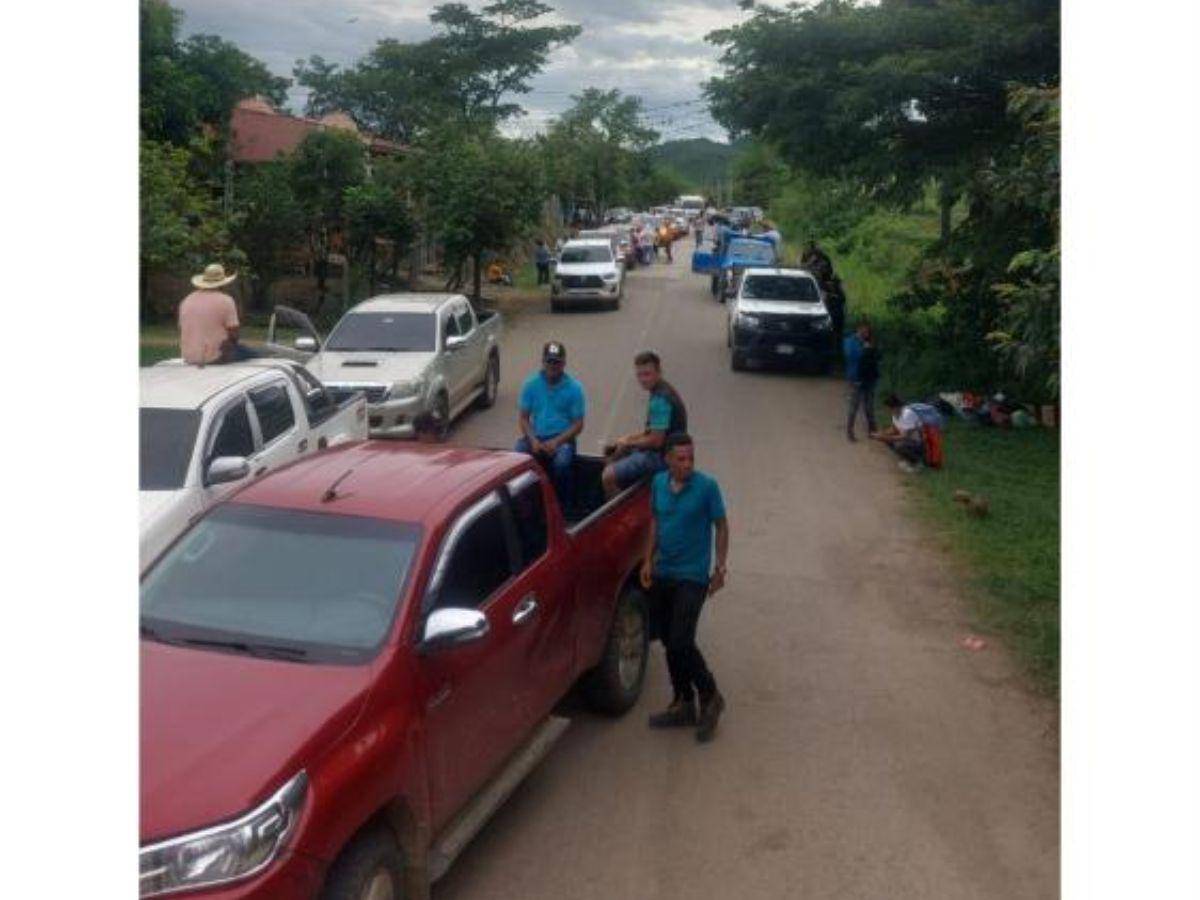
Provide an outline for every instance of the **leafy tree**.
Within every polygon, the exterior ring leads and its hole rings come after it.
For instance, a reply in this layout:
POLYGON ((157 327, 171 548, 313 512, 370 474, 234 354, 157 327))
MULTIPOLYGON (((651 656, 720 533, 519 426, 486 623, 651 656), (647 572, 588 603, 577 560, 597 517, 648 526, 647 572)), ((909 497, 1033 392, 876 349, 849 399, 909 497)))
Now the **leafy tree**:
POLYGON ((348 245, 357 260, 365 262, 368 268, 368 281, 370 294, 375 292, 377 266, 377 238, 393 241, 393 269, 402 246, 409 244, 414 232, 414 223, 410 210, 398 190, 377 179, 367 183, 347 188, 344 199, 348 232, 348 245))
POLYGON ((198 121, 195 99, 195 86, 192 74, 183 66, 177 40, 183 14, 163 0, 140 0, 139 68, 140 92, 139 123, 142 134, 153 141, 169 141, 180 146, 186 145, 198 121))
POLYGON ((197 34, 189 38, 180 48, 180 63, 183 69, 192 76, 193 100, 200 121, 226 127, 234 106, 241 100, 260 94, 277 106, 283 106, 291 83, 289 79, 273 75, 262 62, 245 53, 235 45, 214 35, 197 34))
POLYGON ((943 237, 948 235, 950 205, 993 150, 1017 137, 1013 121, 1006 114, 1006 88, 1014 80, 1036 87, 1057 84, 1059 69, 1059 17, 1057 0, 882 0, 874 5, 847 0, 823 0, 814 6, 760 7, 745 23, 710 34, 708 39, 722 48, 725 73, 705 86, 716 119, 733 132, 750 134, 776 145, 787 162, 811 172, 858 179, 874 197, 893 204, 912 203, 932 177, 942 185, 943 237))
MULTIPOLYGON (((585 202, 600 214, 619 202, 632 202, 635 181, 646 176, 651 169, 647 151, 658 134, 642 123, 642 100, 637 97, 623 97, 619 91, 588 88, 582 94, 572 96, 573 104, 550 128, 540 143, 551 188, 559 196, 585 202)), ((646 193, 642 184, 639 192, 646 193)))
POLYGON ((223 256, 231 261, 229 236, 226 225, 210 193, 197 184, 189 172, 190 155, 187 149, 174 147, 167 143, 142 139, 139 148, 139 244, 141 310, 144 319, 150 318, 153 312, 149 307, 148 282, 151 273, 195 270, 211 257, 223 256))
POLYGON ((443 243, 449 268, 460 271, 465 260, 474 262, 473 297, 477 303, 481 298, 481 270, 485 252, 505 253, 531 233, 539 221, 545 190, 537 153, 527 142, 506 140, 490 133, 462 133, 454 129, 432 135, 420 153, 413 153, 411 164, 427 228, 433 237, 443 243))
POLYGON ((292 187, 303 211, 307 236, 318 284, 318 311, 325 301, 331 243, 335 235, 343 232, 345 225, 345 200, 347 189, 362 184, 366 176, 365 149, 358 135, 335 129, 325 129, 308 134, 295 151, 290 161, 290 175, 292 187))
POLYGON ((789 174, 787 167, 769 145, 756 141, 748 144, 734 160, 731 169, 733 196, 739 205, 757 206, 765 209, 780 194, 789 174))
POLYGON ((318 56, 297 63, 294 71, 297 81, 310 90, 307 113, 316 116, 337 108, 348 112, 361 127, 392 140, 411 143, 450 120, 460 125, 488 129, 523 112, 517 103, 503 101, 507 95, 528 93, 530 79, 543 69, 551 51, 577 38, 580 28, 572 25, 533 25, 534 21, 554 10, 535 0, 498 0, 476 12, 460 2, 437 5, 429 18, 441 31, 424 42, 404 43, 391 39, 381 40, 367 56, 352 68, 342 69, 318 56))
POLYGON ((234 239, 247 256, 250 270, 247 274, 252 288, 252 303, 255 309, 265 309, 271 284, 285 273, 294 250, 305 239, 305 212, 295 193, 288 162, 276 161, 253 167, 240 177, 235 190, 236 208, 234 239))

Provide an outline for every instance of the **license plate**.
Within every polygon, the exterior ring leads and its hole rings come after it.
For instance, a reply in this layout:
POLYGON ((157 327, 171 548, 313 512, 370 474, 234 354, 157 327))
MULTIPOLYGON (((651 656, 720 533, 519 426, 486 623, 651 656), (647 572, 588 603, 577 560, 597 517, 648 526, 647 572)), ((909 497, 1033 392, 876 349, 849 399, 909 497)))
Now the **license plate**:
POLYGON ((785 355, 791 355, 795 353, 795 346, 788 344, 778 344, 775 349, 778 354, 785 355))

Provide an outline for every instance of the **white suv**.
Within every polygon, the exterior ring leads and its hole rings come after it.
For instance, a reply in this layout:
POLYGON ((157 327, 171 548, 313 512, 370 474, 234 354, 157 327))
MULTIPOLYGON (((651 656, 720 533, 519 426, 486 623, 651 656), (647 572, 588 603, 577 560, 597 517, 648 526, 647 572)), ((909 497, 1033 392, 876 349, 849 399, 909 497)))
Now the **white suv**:
POLYGON ((602 301, 610 309, 618 309, 623 292, 624 272, 623 263, 614 252, 612 241, 607 239, 582 239, 569 241, 561 251, 551 285, 551 309, 559 312, 574 301, 602 301))

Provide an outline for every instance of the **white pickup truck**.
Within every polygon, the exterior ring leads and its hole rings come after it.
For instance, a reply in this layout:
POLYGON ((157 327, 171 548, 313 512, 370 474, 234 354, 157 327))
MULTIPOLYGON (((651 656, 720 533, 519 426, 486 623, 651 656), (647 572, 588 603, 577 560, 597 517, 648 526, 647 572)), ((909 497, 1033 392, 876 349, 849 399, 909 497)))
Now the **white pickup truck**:
MULTIPOLYGON (((463 295, 410 293, 380 296, 360 303, 347 312, 323 342, 316 333, 296 339, 296 349, 317 351, 305 364, 337 397, 361 391, 368 397, 369 430, 372 437, 412 437, 414 419, 427 412, 443 436, 454 419, 473 404, 486 409, 495 403, 499 386, 501 318, 497 312, 475 310, 463 295)), ((274 342, 273 331, 267 339, 274 342)))
POLYGON ((143 572, 195 518, 248 480, 327 447, 367 437, 366 400, 361 394, 338 401, 297 362, 278 359, 257 359, 239 363, 199 367, 172 360, 140 370, 140 568, 143 572))

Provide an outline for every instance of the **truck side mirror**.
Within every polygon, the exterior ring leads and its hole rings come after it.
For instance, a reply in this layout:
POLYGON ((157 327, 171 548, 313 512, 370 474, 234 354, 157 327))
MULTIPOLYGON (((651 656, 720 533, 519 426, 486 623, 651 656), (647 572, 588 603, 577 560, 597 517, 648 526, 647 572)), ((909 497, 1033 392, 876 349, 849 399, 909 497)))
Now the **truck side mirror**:
POLYGON ((433 610, 426 620, 419 648, 421 653, 428 653, 453 646, 458 646, 480 640, 489 633, 489 625, 486 615, 477 609, 447 607, 433 610))
POLYGON ((245 457, 235 456, 223 456, 213 459, 206 470, 205 483, 209 485, 228 483, 245 479, 250 473, 249 461, 245 457))
POLYGON ((315 338, 308 336, 299 336, 295 338, 294 345, 296 350, 304 352, 316 353, 318 350, 318 344, 315 338))

